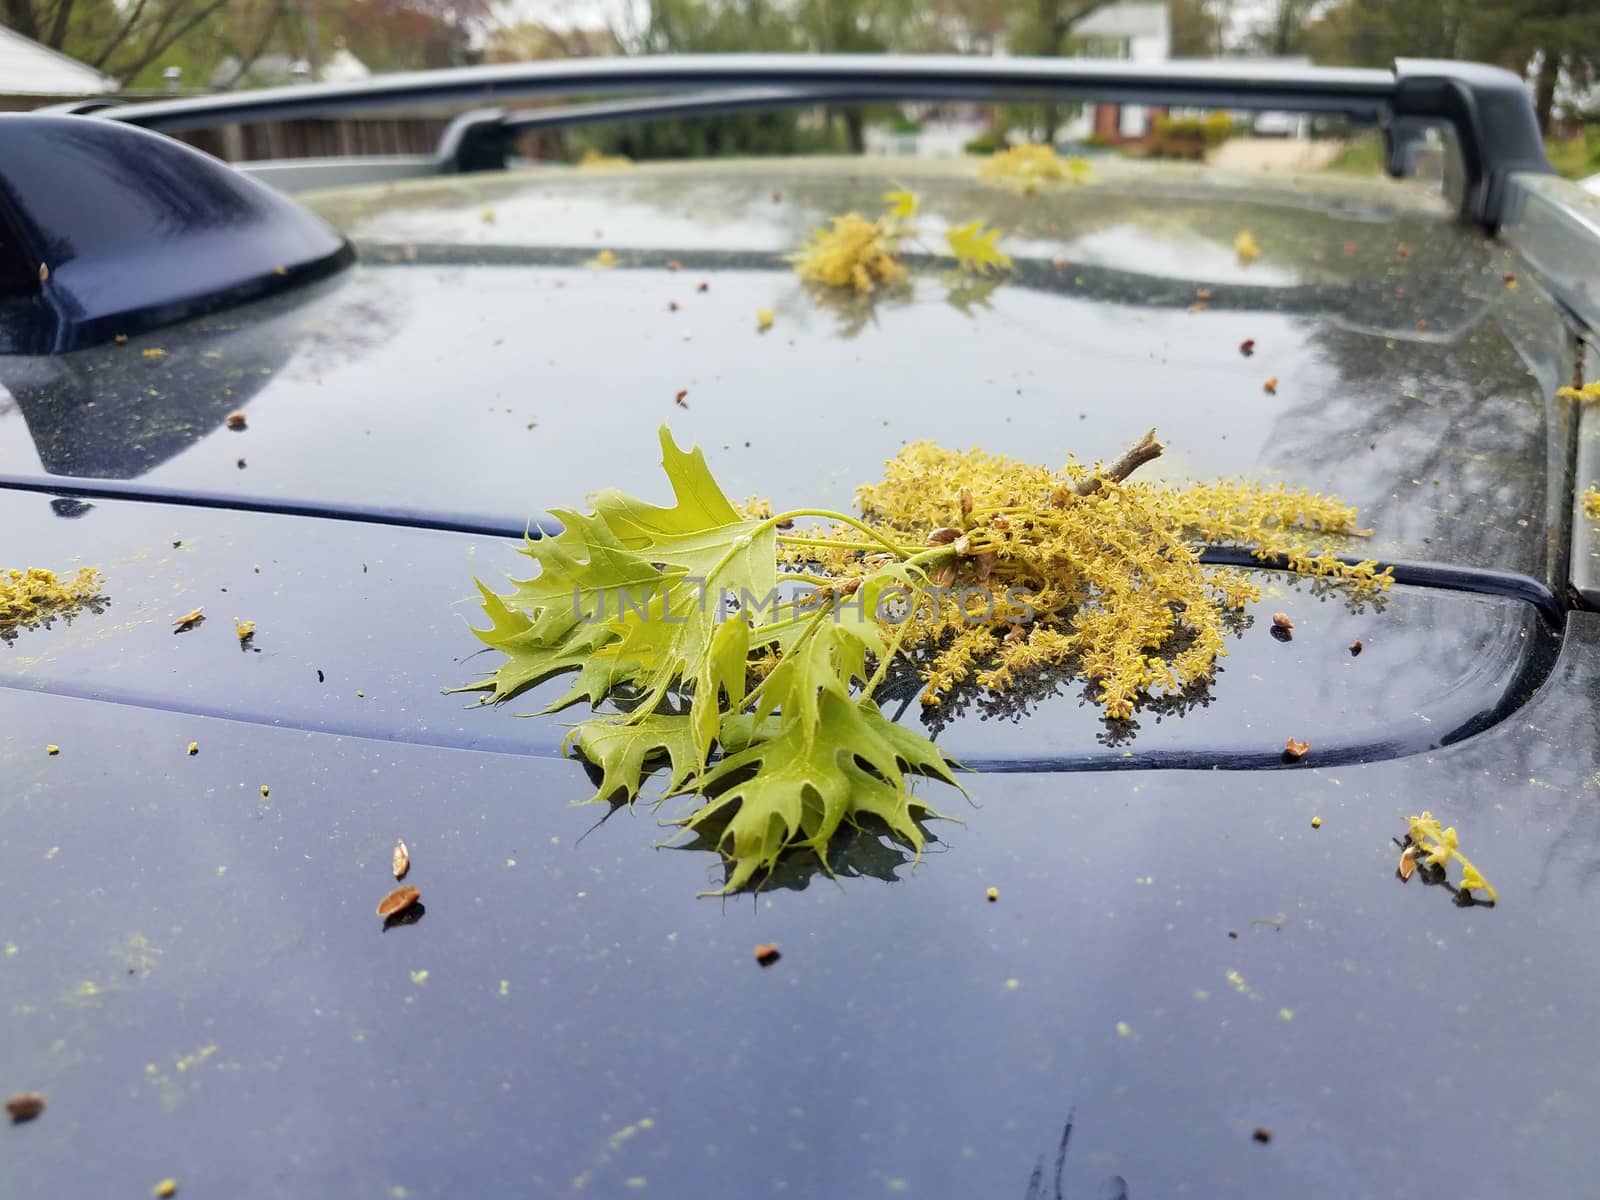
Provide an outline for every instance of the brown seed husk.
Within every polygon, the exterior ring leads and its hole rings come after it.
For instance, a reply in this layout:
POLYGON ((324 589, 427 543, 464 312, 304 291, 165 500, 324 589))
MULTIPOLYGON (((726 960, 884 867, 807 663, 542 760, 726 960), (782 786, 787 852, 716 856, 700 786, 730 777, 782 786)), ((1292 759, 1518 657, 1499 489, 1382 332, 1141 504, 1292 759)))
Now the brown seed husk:
POLYGON ((40 1114, 46 1106, 45 1098, 38 1092, 16 1093, 6 1100, 6 1110, 14 1124, 32 1120, 40 1114))
POLYGON ((397 840, 392 854, 392 870, 396 881, 403 880, 409 870, 410 860, 408 849, 403 840, 397 840))
POLYGON ((386 918, 403 911, 420 899, 421 893, 417 887, 405 886, 396 889, 383 898, 377 908, 377 915, 386 918))
POLYGON ((754 946, 754 956, 760 966, 767 967, 777 962, 781 956, 777 945, 764 943, 754 946))

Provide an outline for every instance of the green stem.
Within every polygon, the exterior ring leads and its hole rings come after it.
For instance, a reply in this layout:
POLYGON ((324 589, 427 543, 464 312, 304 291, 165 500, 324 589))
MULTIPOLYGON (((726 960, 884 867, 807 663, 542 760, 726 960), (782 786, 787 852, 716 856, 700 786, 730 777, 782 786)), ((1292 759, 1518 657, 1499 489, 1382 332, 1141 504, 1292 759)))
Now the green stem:
POLYGON ((956 554, 953 545, 946 544, 925 549, 906 558, 902 565, 919 568, 927 564, 935 563, 943 559, 952 557, 956 554))
POLYGON ((870 699, 885 677, 890 666, 898 655, 904 636, 910 624, 909 617, 897 625, 894 638, 887 652, 883 657, 872 677, 865 686, 862 699, 870 699))
MULTIPOLYGON (((835 601, 831 596, 814 614, 810 614, 803 618, 797 617, 781 624, 788 626, 799 624, 803 619, 808 625, 787 653, 794 653, 807 638, 813 636, 823 617, 831 612, 835 601)), ((772 678, 774 672, 769 672, 745 697, 743 706, 747 708, 764 690, 772 678)), ((772 625, 760 626, 763 633, 776 627, 772 625)))
MULTIPOLYGON (((901 559, 907 557, 907 551, 884 537, 876 530, 855 518, 828 510, 796 509, 777 515, 762 524, 772 524, 801 517, 816 517, 834 521, 851 527, 866 535, 901 559)), ((797 544, 795 540, 780 533, 777 540, 791 544, 797 544)), ((830 546, 840 546, 838 542, 825 542, 830 546)))
POLYGON ((862 550, 873 548, 863 543, 821 538, 812 538, 796 535, 780 535, 776 539, 781 544, 787 546, 826 549, 862 550))

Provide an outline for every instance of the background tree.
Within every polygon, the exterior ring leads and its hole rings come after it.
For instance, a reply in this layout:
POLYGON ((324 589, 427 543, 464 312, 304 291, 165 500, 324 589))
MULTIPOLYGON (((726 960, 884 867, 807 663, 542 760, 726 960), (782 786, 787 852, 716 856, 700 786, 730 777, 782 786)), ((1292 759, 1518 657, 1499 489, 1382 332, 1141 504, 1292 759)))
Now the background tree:
POLYGON ((210 86, 215 69, 231 58, 238 76, 265 53, 275 52, 306 60, 314 72, 339 39, 372 68, 382 70, 457 65, 471 60, 473 48, 492 24, 491 0, 0 0, 0 23, 105 72, 126 87, 160 87, 167 66, 181 67, 185 87, 210 86))
POLYGON ((1303 53, 1303 34, 1316 10, 1325 6, 1323 0, 1274 0, 1267 19, 1252 32, 1251 42, 1262 54, 1281 57, 1303 53))
POLYGON ((343 38, 350 51, 375 71, 426 69, 465 65, 474 60, 474 48, 494 23, 490 0, 328 0, 319 24, 319 42, 325 48, 335 35, 343 38))
POLYGON ((60 50, 127 84, 205 22, 223 12, 229 0, 80 0, 0 0, 0 16, 8 27, 51 48, 60 50))
POLYGON ((1564 79, 1573 89, 1591 86, 1600 74, 1600 5, 1591 0, 1336 0, 1306 25, 1304 44, 1319 62, 1385 67, 1400 56, 1458 58, 1495 63, 1525 76, 1532 72, 1536 105, 1542 130, 1549 133, 1558 85, 1564 79))
POLYGON ((1169 13, 1171 36, 1171 53, 1174 58, 1198 58, 1211 57, 1222 53, 1222 37, 1227 10, 1226 6, 1203 0, 1169 0, 1169 13))
MULTIPOLYGON (((1011 52, 1021 55, 1052 57, 1062 56, 1079 47, 1072 37, 1073 29, 1098 10, 1107 6, 1109 0, 1019 0, 1010 26, 1008 42, 1011 52)), ((1045 142, 1052 142, 1064 114, 1061 105, 1045 104, 1036 107, 1036 125, 1034 136, 1045 142)))

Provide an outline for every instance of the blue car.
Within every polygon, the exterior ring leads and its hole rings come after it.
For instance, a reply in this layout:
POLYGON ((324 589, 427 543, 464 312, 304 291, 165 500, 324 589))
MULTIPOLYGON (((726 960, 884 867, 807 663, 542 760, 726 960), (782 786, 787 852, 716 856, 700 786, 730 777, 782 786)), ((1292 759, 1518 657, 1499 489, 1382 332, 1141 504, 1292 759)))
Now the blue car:
POLYGON ((0 1196, 365 1197, 930 1197, 1582 1197, 1600 1180, 1594 901, 1600 872, 1600 541, 1582 494, 1600 481, 1600 424, 1581 387, 1595 375, 1600 206, 1550 172, 1521 81, 1471 64, 1403 62, 1390 72, 1074 61, 734 56, 518 65, 0 118, 0 591, 0 1028, 0 1196), (572 742, 588 706, 543 712, 573 681, 539 676, 492 705, 470 690, 506 660, 482 641, 484 598, 535 572, 526 555, 604 488, 665 502, 661 427, 736 500, 843 511, 908 443, 974 446, 1027 463, 1110 462, 1151 426, 1167 449, 1146 471, 1164 482, 1237 478, 1339 496, 1372 531, 1358 553, 1392 572, 1393 587, 1363 595, 1234 546, 1204 548, 1260 593, 1231 619, 1213 678, 1112 720, 1075 667, 925 707, 919 678, 887 678, 880 712, 965 769, 905 785, 931 810, 916 845, 870 820, 843 824, 822 850, 791 847, 733 889, 725 844, 666 823, 694 807, 657 772, 632 804, 572 742), (562 166, 517 155, 526 133, 896 100, 1014 103, 1041 99, 1334 115, 1382 135, 1392 178, 1224 171, 1105 154, 1084 177, 1034 189, 986 182, 973 159, 765 156, 562 166), (999 228, 1010 270, 974 277, 908 242, 902 286, 866 296, 809 285, 788 258, 834 216, 882 211, 885 193, 914 193, 926 231, 999 228), (423 104, 466 107, 433 155, 229 165, 177 140, 202 129, 423 104), (1428 856, 1447 836, 1494 892, 1428 856))

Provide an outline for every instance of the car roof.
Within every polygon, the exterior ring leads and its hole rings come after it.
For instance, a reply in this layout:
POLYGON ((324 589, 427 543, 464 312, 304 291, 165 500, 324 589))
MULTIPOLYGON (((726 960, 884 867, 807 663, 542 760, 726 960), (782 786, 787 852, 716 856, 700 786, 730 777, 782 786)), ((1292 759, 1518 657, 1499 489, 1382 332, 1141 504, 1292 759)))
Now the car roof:
MULTIPOLYGON (((1275 761, 1279 742, 1258 735, 1287 690, 1314 708, 1326 755, 1360 758, 1435 745, 1478 726, 1512 696, 1527 672, 1537 605, 1467 592, 1536 594, 1551 572, 1548 397, 1561 366, 1556 309, 1536 288, 1507 289, 1504 255, 1409 186, 1289 179, 1265 189, 1191 170, 1098 165, 1089 184, 1037 196, 980 184, 967 164, 766 160, 461 176, 303 197, 356 244, 356 268, 270 300, 70 354, 8 360, 4 379, 16 405, 0 418, 0 445, 14 481, 42 488, 64 475, 88 487, 262 512, 250 524, 257 557, 295 539, 293 514, 345 519, 297 569, 320 585, 258 598, 255 615, 328 635, 319 649, 264 669, 283 679, 246 699, 206 671, 164 681, 132 668, 168 659, 176 647, 158 626, 120 640, 113 651, 141 682, 127 698, 354 733, 556 754, 565 734, 558 720, 462 719, 457 699, 370 700, 353 712, 299 686, 310 664, 341 673, 366 652, 315 611, 369 561, 407 561, 429 581, 383 614, 393 639, 422 649, 477 576, 491 585, 527 569, 514 546, 546 513, 610 485, 658 495, 656 427, 703 446, 724 489, 780 505, 850 507, 854 491, 907 442, 924 439, 1050 462, 1109 459, 1136 433, 1155 426, 1169 449, 1150 474, 1174 480, 1239 476, 1339 494, 1375 531, 1364 554, 1481 575, 1392 599, 1383 615, 1318 603, 1345 643, 1369 633, 1388 665, 1356 676, 1330 665, 1305 678, 1296 658, 1243 640, 1226 666, 1219 703, 1153 726, 1131 743, 1096 737, 1096 712, 1053 678, 1027 704, 941 714, 943 744, 964 761, 999 765, 1275 761), (783 256, 832 213, 872 210, 897 188, 915 188, 928 231, 978 218, 1004 227, 1016 269, 984 282, 943 273, 887 298, 821 297, 799 282, 783 256), (1264 248, 1259 261, 1240 260, 1232 243, 1246 231, 1264 248), (1397 732, 1392 712, 1431 714, 1397 732), (1389 689, 1361 703, 1375 673, 1389 689)), ((216 517, 198 512, 137 537, 157 552, 141 604, 214 572, 216 517)), ((96 643, 61 647, 36 680, 81 693, 104 667, 96 643)), ((397 649, 389 668, 426 690, 476 679, 474 665, 405 667, 397 649)))
POLYGON ((508 528, 617 480, 649 480, 661 421, 709 449, 730 492, 841 503, 906 441, 924 438, 1048 461, 1108 457, 1150 425, 1170 444, 1159 470, 1176 477, 1258 476, 1340 495, 1371 518, 1376 555, 1549 576, 1548 396, 1562 382, 1558 310, 1536 287, 1506 288, 1507 255, 1400 186, 1279 183, 1247 191, 1191 172, 1098 169, 1106 177, 1069 192, 1031 198, 975 183, 970 168, 801 160, 459 177, 303 198, 355 241, 362 264, 328 284, 73 355, 8 359, 6 382, 18 409, 0 422, 0 449, 11 474, 133 478, 158 487, 453 516, 508 528), (884 190, 902 184, 920 189, 929 228, 981 218, 1003 229, 1019 268, 1003 282, 927 283, 878 303, 816 299, 782 258, 829 215, 881 205, 884 190), (219 418, 236 407, 251 413, 255 464, 240 474, 219 418), (1261 260, 1242 266, 1232 241, 1248 230, 1265 249, 1261 260), (768 336, 755 330, 755 311, 772 308, 779 322, 768 336), (129 373, 120 367, 147 349, 162 354, 129 373), (617 255, 612 271, 589 265, 601 249, 617 255), (84 398, 100 400, 92 421, 75 417, 84 398), (780 440, 788 452, 776 459, 759 451, 780 440))
POLYGON ((0 520, 8 561, 101 566, 107 603, 1 646, 0 872, 16 900, 0 912, 1 1086, 47 1091, 49 1111, 7 1137, 0 1190, 101 1194, 175 1175, 188 1195, 726 1194, 976 1196, 1381 1195, 1424 1157, 1430 1182, 1453 1192, 1567 1194, 1593 1174, 1594 1089, 1582 1047, 1600 966, 1589 954, 1600 619, 1542 607, 1563 570, 1564 419, 1548 398, 1570 368, 1570 328, 1548 294, 1504 249, 1398 185, 1284 179, 1245 185, 1145 163, 1050 197, 982 189, 962 166, 799 161, 514 172, 306 198, 356 244, 355 267, 271 298, 64 355, 0 358, 0 520), (1130 739, 1109 732, 1089 698, 1057 680, 1013 708, 968 708, 933 732, 970 767, 920 862, 866 830, 846 830, 827 863, 786 861, 760 892, 719 902, 694 898, 726 878, 711 846, 673 838, 679 806, 578 805, 597 781, 560 754, 567 728, 530 694, 495 710, 441 690, 478 676, 471 581, 527 572, 520 535, 600 486, 657 497, 660 424, 702 447, 728 493, 842 508, 904 442, 927 437, 1047 462, 1108 457, 1152 424, 1171 445, 1163 478, 1235 475, 1339 492, 1373 524, 1372 553, 1415 566, 1382 602, 1353 603, 1267 567, 1214 690, 1146 711, 1130 739), (908 185, 931 225, 982 217, 1006 228, 1019 269, 991 290, 928 267, 926 284, 875 305, 817 303, 781 258, 809 228, 908 185), (1504 897, 1498 908, 1457 907, 1429 871, 1406 885, 1394 871, 1407 816, 1427 806, 1452 825, 1504 897), (398 925, 376 917, 400 837, 423 901, 398 925), (1268 614, 1287 603, 1305 636, 1273 641, 1268 614), (1318 757, 1285 764, 1283 736, 1310 732, 1318 757), (1263 254, 1246 267, 1232 249, 1248 230, 1263 254))

